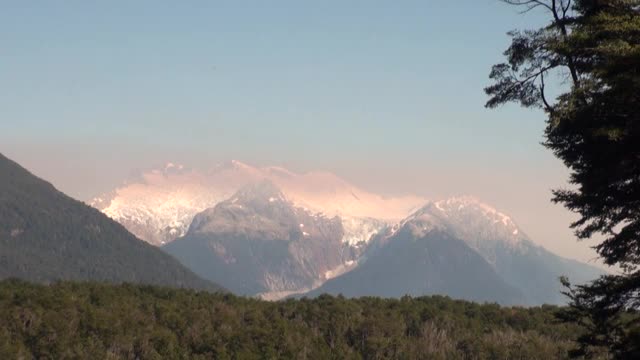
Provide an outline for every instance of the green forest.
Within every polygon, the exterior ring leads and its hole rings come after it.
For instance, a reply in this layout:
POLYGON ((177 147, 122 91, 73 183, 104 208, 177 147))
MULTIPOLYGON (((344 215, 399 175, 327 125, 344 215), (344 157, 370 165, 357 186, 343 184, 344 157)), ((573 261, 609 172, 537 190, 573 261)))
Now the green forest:
POLYGON ((62 359, 75 358, 98 359, 353 359, 565 359, 581 330, 577 325, 558 322, 556 315, 560 308, 553 306, 525 308, 472 303, 440 296, 393 299, 368 298, 348 299, 324 295, 317 298, 269 302, 222 293, 212 293, 141 285, 61 282, 49 285, 38 285, 16 280, 6 280, 0 283, 0 359, 62 359))

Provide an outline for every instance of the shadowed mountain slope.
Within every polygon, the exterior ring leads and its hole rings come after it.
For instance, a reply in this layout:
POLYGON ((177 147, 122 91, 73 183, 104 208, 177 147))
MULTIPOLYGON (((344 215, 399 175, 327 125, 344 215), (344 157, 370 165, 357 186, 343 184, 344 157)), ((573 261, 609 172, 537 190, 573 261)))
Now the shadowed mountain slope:
POLYGON ((160 250, 138 239, 122 226, 95 209, 71 198, 58 191, 49 183, 33 175, 16 163, 0 154, 0 279, 12 277, 44 283, 60 280, 83 280, 139 283, 212 290, 222 290, 218 286, 199 278, 173 258, 160 250))
POLYGON ((324 285, 307 294, 312 297, 324 293, 336 295, 341 294, 347 297, 376 296, 391 298, 407 295, 416 296, 439 294, 455 298, 483 302, 495 302, 503 304, 518 305, 526 304, 527 300, 519 290, 507 284, 481 256, 463 241, 437 229, 433 229, 423 233, 417 234, 407 227, 403 227, 391 236, 382 247, 374 251, 366 261, 350 272, 328 281, 324 285))

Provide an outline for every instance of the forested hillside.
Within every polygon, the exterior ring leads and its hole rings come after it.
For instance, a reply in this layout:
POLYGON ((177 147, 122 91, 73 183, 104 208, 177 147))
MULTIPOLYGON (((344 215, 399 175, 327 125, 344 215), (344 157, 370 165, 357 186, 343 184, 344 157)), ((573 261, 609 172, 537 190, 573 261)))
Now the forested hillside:
POLYGON ((437 296, 383 300, 378 298, 347 299, 325 295, 313 300, 308 299, 268 302, 230 295, 146 286, 87 283, 59 283, 52 285, 36 285, 14 280, 0 281, 0 359, 58 359, 73 358, 172 359, 176 358, 215 359, 382 359, 553 359, 564 358, 581 330, 573 325, 559 324, 554 317, 557 307, 511 308, 490 304, 484 305, 437 296))
POLYGON ((216 290, 220 288, 198 277, 166 253, 138 239, 117 223, 98 211, 57 191, 51 184, 33 175, 16 163, 0 154, 0 279, 14 277, 39 282, 49 282, 59 280, 83 280, 139 283, 216 290))

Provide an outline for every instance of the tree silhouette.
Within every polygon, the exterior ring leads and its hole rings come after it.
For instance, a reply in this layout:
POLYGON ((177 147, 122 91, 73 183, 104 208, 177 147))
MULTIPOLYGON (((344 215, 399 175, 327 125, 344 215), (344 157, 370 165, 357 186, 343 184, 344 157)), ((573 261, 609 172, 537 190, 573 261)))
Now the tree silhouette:
POLYGON ((622 268, 621 274, 604 276, 588 285, 573 286, 564 278, 572 307, 564 315, 564 320, 582 322, 590 331, 580 339, 580 347, 573 355, 590 356, 593 346, 606 345, 615 358, 640 358, 638 317, 632 315, 640 306, 640 21, 640 0, 502 0, 527 12, 536 9, 550 14, 550 22, 540 29, 509 32, 513 42, 504 53, 507 62, 493 66, 489 77, 495 82, 484 90, 491 97, 485 106, 492 108, 508 102, 519 102, 522 106, 542 108, 548 117, 544 144, 571 170, 570 182, 575 187, 555 190, 553 199, 581 216, 572 226, 578 238, 585 239, 600 233, 605 239, 594 247, 605 264, 622 268), (550 79, 554 79, 554 91, 561 93, 553 99, 549 97, 550 79))

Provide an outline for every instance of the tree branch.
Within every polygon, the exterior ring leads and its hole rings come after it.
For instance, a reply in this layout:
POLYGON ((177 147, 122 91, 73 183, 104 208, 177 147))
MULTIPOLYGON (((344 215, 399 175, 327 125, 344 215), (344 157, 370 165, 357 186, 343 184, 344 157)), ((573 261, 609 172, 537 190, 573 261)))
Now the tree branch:
MULTIPOLYGON (((571 5, 572 0, 567 0, 566 4, 564 0, 560 0, 560 6, 561 16, 558 10, 558 0, 551 0, 551 2, 540 0, 500 0, 503 2, 510 5, 521 6, 525 6, 528 8, 522 12, 527 12, 537 7, 541 6, 550 11, 554 19, 554 26, 560 31, 563 41, 568 41, 568 30, 566 25, 567 15, 571 5)), ((565 55, 567 62, 567 66, 569 70, 574 87, 579 88, 580 86, 580 80, 576 66, 572 56, 570 55, 565 55)))
MULTIPOLYGON (((552 6, 551 4, 552 13, 554 17, 556 25, 560 30, 564 42, 568 41, 568 31, 565 24, 566 16, 564 12, 562 19, 557 11, 556 4, 556 0, 552 0, 552 6)), ((565 55, 567 59, 568 67, 575 87, 578 88, 580 87, 580 81, 577 72, 575 64, 571 55, 565 55)))
POLYGON ((540 79, 541 83, 540 88, 541 97, 545 107, 549 113, 553 114, 555 110, 553 106, 550 105, 546 98, 545 93, 545 92, 544 71, 540 71, 540 79))
POLYGON ((570 8, 571 4, 571 0, 567 0, 566 4, 563 7, 561 3, 561 5, 563 14, 563 18, 566 18, 566 15, 568 11, 570 8))
POLYGON ((544 2, 540 0, 500 0, 510 5, 522 6, 526 6, 529 8, 523 12, 527 12, 531 10, 540 6, 544 7, 550 11, 552 11, 551 7, 547 4, 544 2))
MULTIPOLYGON (((503 96, 511 93, 520 86, 521 86, 530 81, 533 80, 533 81, 540 76, 545 72, 557 67, 559 65, 550 65, 540 69, 540 70, 530 75, 523 79, 519 79, 516 74, 510 71, 510 77, 515 80, 509 87, 502 92, 503 96)), ((549 108, 553 108, 548 104, 545 99, 545 106, 549 106, 549 108)))

